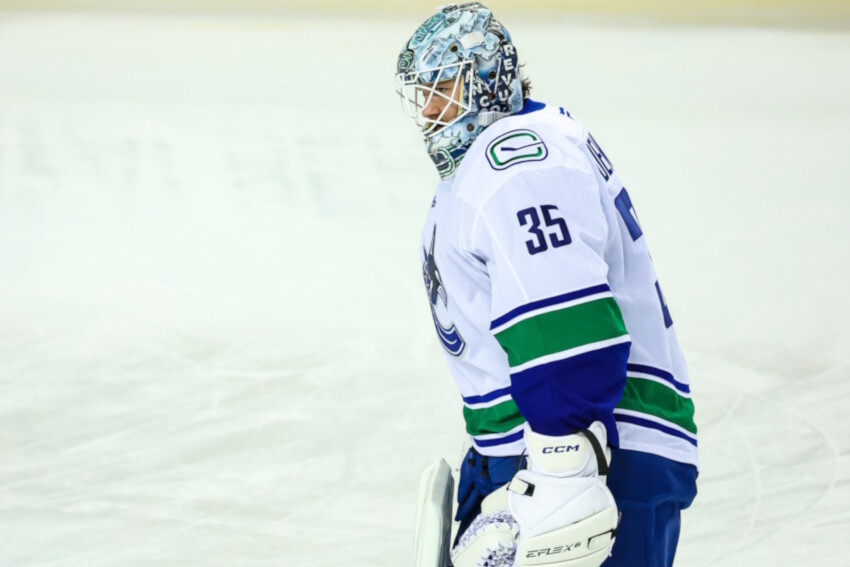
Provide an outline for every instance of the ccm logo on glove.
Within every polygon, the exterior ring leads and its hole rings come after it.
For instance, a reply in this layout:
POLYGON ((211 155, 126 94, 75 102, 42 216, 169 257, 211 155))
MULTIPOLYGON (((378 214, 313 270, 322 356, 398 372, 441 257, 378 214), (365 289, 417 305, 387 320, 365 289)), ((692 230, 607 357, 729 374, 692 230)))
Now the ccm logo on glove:
POLYGON ((562 445, 564 446, 545 447, 542 451, 543 454, 560 453, 564 453, 572 451, 577 451, 581 448, 579 445, 562 445))
POLYGON ((541 556, 558 554, 570 551, 575 548, 581 547, 581 542, 576 542, 576 543, 567 545, 559 546, 552 548, 545 548, 528 551, 526 557, 529 558, 539 557, 541 556))

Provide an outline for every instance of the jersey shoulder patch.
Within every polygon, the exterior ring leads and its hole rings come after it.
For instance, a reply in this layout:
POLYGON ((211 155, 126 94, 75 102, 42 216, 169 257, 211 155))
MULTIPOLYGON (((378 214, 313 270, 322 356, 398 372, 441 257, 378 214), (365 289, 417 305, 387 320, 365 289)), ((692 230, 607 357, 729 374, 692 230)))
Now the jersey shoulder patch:
POLYGON ((540 135, 529 129, 516 129, 504 133, 498 136, 489 143, 486 149, 486 157, 490 165, 494 170, 501 171, 521 163, 545 160, 549 154, 548 148, 540 135))

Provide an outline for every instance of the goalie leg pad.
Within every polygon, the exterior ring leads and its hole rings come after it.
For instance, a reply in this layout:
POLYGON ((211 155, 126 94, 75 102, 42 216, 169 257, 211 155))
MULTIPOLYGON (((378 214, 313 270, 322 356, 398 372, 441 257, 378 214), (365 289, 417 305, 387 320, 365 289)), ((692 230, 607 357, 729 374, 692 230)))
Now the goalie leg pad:
POLYGON ((450 468, 444 459, 440 458, 425 467, 420 478, 414 545, 414 567, 447 567, 448 563, 451 538, 453 490, 454 483, 450 468))

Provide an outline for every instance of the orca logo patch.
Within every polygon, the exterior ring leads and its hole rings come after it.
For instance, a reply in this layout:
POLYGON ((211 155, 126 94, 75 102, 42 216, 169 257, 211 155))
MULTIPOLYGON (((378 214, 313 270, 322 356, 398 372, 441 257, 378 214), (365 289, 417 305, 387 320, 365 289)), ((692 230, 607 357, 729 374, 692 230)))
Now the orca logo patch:
POLYGON ((435 223, 429 250, 424 250, 423 276, 425 285, 428 293, 433 319, 438 336, 442 344, 448 353, 456 357, 461 357, 465 351, 466 343, 453 322, 447 327, 442 324, 437 314, 437 310, 441 301, 444 309, 448 307, 448 296, 444 286, 436 263, 435 254, 436 225, 435 223))

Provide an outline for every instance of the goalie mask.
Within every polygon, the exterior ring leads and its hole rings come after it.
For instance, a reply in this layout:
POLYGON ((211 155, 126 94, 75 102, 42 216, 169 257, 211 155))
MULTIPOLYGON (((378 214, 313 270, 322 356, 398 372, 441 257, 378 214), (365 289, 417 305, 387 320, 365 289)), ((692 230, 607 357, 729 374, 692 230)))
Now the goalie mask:
POLYGON ((508 32, 492 15, 489 9, 478 3, 444 6, 421 25, 403 48, 398 58, 396 81, 404 110, 423 132, 426 149, 443 180, 453 175, 469 147, 482 130, 497 120, 522 110, 523 98, 517 55, 508 32))

